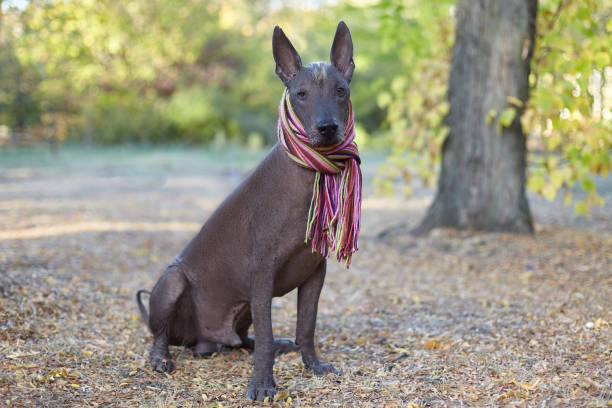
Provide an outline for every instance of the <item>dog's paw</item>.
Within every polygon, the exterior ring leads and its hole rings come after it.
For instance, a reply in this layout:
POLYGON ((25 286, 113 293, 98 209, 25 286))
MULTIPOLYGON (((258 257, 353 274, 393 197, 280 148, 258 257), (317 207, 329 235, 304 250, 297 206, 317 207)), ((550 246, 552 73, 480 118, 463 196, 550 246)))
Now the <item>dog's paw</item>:
POLYGON ((340 374, 340 371, 334 368, 332 364, 324 362, 317 362, 317 364, 314 364, 310 367, 315 375, 320 376, 324 376, 331 373, 334 374, 340 374))
POLYGON ((215 352, 200 352, 192 351, 192 353, 193 357, 197 358, 201 358, 206 359, 211 357, 214 353, 215 352))
POLYGON ((255 348, 255 340, 251 337, 247 337, 243 339, 241 346, 241 348, 243 348, 249 352, 249 353, 253 353, 255 348))
POLYGON ((191 348, 194 357, 207 358, 212 356, 215 352, 219 352, 221 350, 221 346, 219 344, 208 342, 199 342, 191 348))
POLYGON ((174 365, 172 361, 169 357, 151 357, 151 365, 153 370, 159 372, 165 372, 169 373, 174 370, 174 365))
POLYGON ((263 401, 268 397, 268 401, 272 402, 276 393, 275 385, 273 378, 271 381, 261 380, 252 379, 249 385, 247 392, 247 398, 251 400, 259 401, 263 401))
POLYGON ((300 346, 290 339, 281 338, 274 340, 274 345, 275 355, 278 355, 300 350, 300 346))

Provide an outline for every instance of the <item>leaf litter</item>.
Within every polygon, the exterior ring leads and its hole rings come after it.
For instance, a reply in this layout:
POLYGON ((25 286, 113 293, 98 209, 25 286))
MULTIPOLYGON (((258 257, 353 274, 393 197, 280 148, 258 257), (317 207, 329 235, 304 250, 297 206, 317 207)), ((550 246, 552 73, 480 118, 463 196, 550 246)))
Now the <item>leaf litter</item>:
MULTIPOLYGON (((535 236, 437 230, 422 238, 411 237, 406 226, 385 230, 385 226, 417 223, 425 208, 415 210, 408 200, 369 207, 366 197, 361 245, 349 271, 331 262, 319 306, 317 338, 322 359, 332 362, 343 374, 317 378, 305 369, 297 352, 277 357, 274 370, 278 393, 267 405, 282 407, 414 407, 437 406, 612 406, 612 236, 608 233, 552 223, 539 225, 535 236)), ((188 225, 201 223, 243 175, 234 173, 180 174, 181 183, 152 183, 141 175, 117 177, 99 190, 92 188, 103 175, 90 171, 77 177, 68 172, 60 177, 33 172, 32 180, 19 179, 20 186, 0 195, 3 228, 7 231, 93 221, 151 223, 145 231, 124 229, 55 234, 46 232, 39 237, 0 240, 0 406, 235 407, 263 405, 244 400, 252 369, 252 357, 243 351, 225 349, 209 358, 199 359, 180 347, 170 348, 177 367, 170 375, 152 372, 146 358, 152 338, 140 318, 134 299, 135 289, 152 286, 161 272, 196 231, 187 229, 155 230, 155 223, 181 222, 188 225), (28 186, 42 180, 57 186, 38 192, 28 186), (18 200, 26 206, 7 205, 18 200)), ((274 301, 273 314, 275 337, 292 337, 295 329, 295 293, 274 301)))

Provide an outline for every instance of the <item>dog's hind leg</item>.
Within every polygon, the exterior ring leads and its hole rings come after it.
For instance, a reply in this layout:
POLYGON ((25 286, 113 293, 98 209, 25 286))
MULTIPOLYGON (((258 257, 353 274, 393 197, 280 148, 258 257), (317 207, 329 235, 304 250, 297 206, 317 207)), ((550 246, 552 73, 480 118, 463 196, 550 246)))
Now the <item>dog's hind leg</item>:
MULTIPOLYGON (((248 331, 252 323, 250 308, 249 307, 241 317, 238 320, 236 327, 236 332, 239 336, 242 342, 241 348, 246 349, 250 353, 254 351, 255 347, 255 341, 252 337, 248 336, 248 331)), ((285 354, 286 353, 299 350, 300 348, 295 342, 290 339, 284 338, 274 339, 274 351, 275 355, 285 354)))
POLYGON ((255 347, 254 339, 247 334, 252 323, 252 319, 251 312, 248 306, 239 317, 236 324, 236 332, 240 338, 242 342, 241 347, 249 351, 249 352, 253 352, 255 347))
POLYGON ((202 357, 200 358, 210 357, 214 353, 220 351, 221 345, 212 342, 204 341, 198 341, 191 349, 194 357, 202 357))
POLYGON ((166 270, 155 286, 151 294, 150 301, 150 319, 149 317, 150 328, 154 337, 154 341, 150 351, 150 360, 153 370, 161 372, 171 372, 174 366, 169 353, 168 347, 173 328, 173 323, 177 310, 177 305, 187 286, 187 281, 181 269, 176 265, 171 265, 166 270))

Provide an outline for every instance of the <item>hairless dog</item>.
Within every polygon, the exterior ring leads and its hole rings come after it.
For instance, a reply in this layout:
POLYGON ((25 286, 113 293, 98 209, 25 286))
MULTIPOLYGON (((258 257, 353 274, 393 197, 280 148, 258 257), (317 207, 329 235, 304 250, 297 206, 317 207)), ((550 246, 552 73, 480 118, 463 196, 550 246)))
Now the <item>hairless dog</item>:
MULTIPOLYGON (((170 373, 174 367, 168 350, 168 345, 182 345, 191 349, 195 355, 205 356, 219 350, 221 346, 254 348, 254 372, 247 391, 247 398, 257 400, 272 399, 276 393, 273 373, 274 353, 300 349, 305 366, 318 375, 337 372, 331 364, 320 361, 315 349, 314 336, 318 303, 326 272, 326 259, 305 240, 316 172, 297 164, 278 142, 258 166, 220 205, 193 239, 167 268, 150 293, 149 314, 140 300, 143 289, 136 294, 140 310, 154 337, 149 357, 153 370, 170 373), (271 318, 271 298, 282 296, 296 288, 298 289, 296 341, 274 339, 271 318), (254 327, 255 341, 246 335, 252 323, 254 327)), ((350 118, 349 84, 354 68, 352 39, 346 23, 339 22, 331 50, 331 64, 317 63, 302 67, 301 58, 278 25, 273 32, 273 52, 277 73, 287 89, 292 111, 299 119, 309 143, 315 149, 340 143, 346 137, 345 128, 350 118)))

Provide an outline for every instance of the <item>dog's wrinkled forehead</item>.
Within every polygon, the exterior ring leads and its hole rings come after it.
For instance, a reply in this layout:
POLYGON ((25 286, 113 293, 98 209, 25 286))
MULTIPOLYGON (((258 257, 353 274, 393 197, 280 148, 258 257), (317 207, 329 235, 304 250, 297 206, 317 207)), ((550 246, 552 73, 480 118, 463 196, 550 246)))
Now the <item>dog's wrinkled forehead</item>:
POLYGON ((312 62, 303 68, 297 77, 298 81, 296 81, 301 83, 313 81, 317 86, 322 87, 329 81, 336 82, 345 82, 345 81, 341 74, 331 65, 324 62, 312 62))

